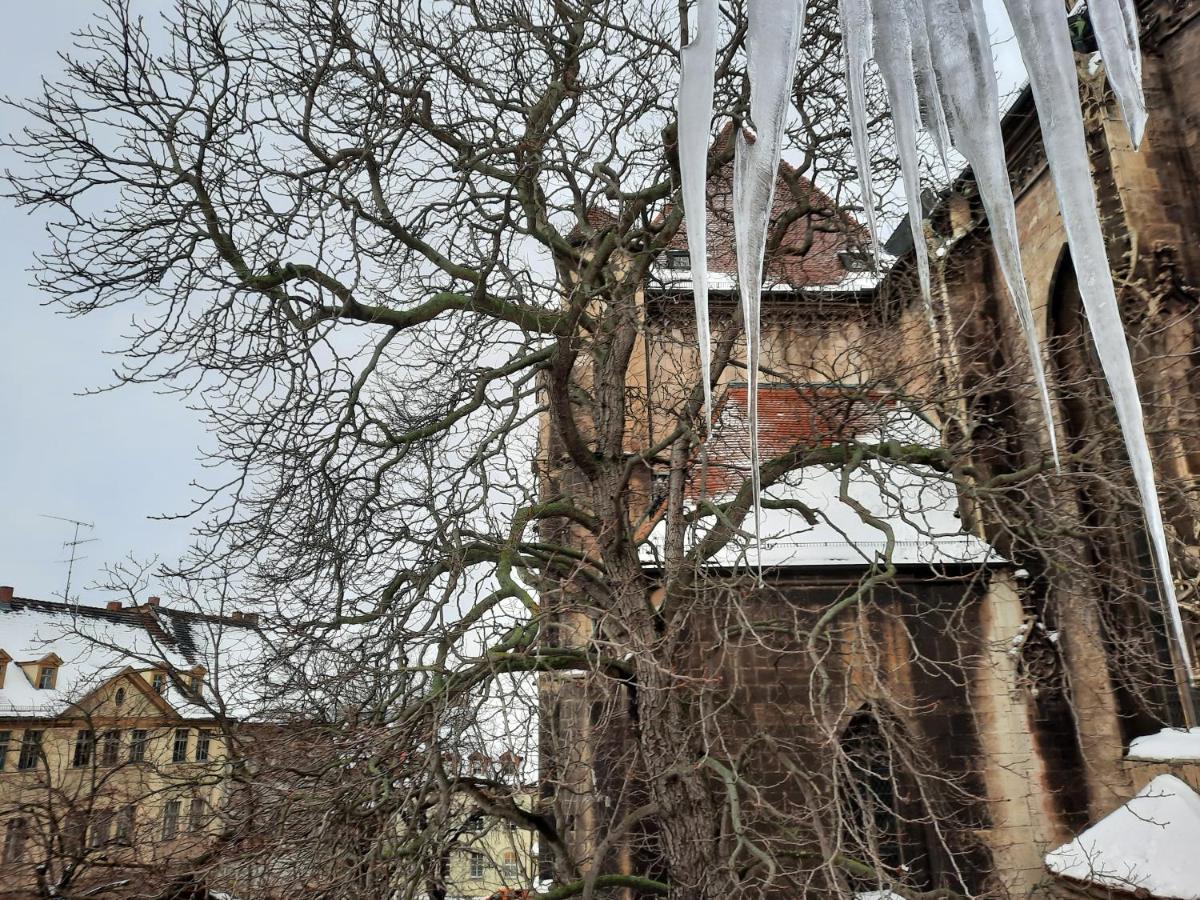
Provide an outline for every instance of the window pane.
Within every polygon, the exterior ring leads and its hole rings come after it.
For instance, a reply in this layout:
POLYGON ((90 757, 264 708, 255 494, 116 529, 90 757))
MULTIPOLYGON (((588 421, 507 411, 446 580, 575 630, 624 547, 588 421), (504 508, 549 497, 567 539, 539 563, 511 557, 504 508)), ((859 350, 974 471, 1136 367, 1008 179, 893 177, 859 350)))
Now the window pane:
POLYGON ((503 858, 503 873, 506 878, 511 878, 516 877, 520 874, 520 870, 515 851, 504 851, 503 858))
POLYGON ((105 846, 111 839, 111 835, 114 816, 111 811, 102 811, 97 814, 92 828, 91 839, 91 846, 95 848, 105 846))
POLYGON ((135 817, 135 807, 131 805, 123 808, 117 819, 116 826, 116 834, 117 840, 126 843, 132 843, 135 817))
POLYGON ((177 729, 175 732, 172 757, 172 762, 184 762, 187 758, 187 751, 189 735, 189 729, 177 729))
POLYGON ((192 800, 189 815, 189 830, 194 831, 199 831, 203 829, 207 823, 208 819, 208 806, 206 801, 202 797, 197 797, 192 800))
POLYGON ((105 732, 102 745, 101 760, 102 765, 109 766, 113 766, 117 764, 119 756, 121 733, 118 729, 105 732))
POLYGON ((73 854, 79 853, 83 850, 87 828, 87 822, 83 815, 75 814, 68 819, 64 828, 63 837, 63 843, 68 853, 73 854))
POLYGON ((28 730, 24 732, 18 764, 18 769, 32 769, 37 766, 41 755, 41 748, 42 732, 38 730, 28 730))
POLYGON ((4 861, 9 863, 16 862, 22 859, 24 852, 24 846, 27 835, 27 824, 25 819, 21 818, 9 819, 5 830, 4 861))
POLYGON ((80 730, 77 734, 74 751, 73 764, 76 768, 90 765, 93 757, 95 738, 93 732, 85 730, 80 730))
POLYGON ((130 757, 130 762, 139 762, 144 761, 148 742, 147 731, 142 729, 134 729, 131 734, 130 757))
POLYGON ((690 252, 685 250, 668 250, 665 255, 665 267, 672 270, 686 270, 691 267, 690 252))
POLYGON ((164 810, 162 836, 163 840, 170 840, 175 838, 178 833, 178 823, 181 804, 180 800, 172 800, 165 805, 164 810))
POLYGON ((210 750, 210 744, 212 736, 212 732, 207 730, 201 730, 198 735, 195 753, 195 757, 196 761, 204 761, 209 758, 210 750))

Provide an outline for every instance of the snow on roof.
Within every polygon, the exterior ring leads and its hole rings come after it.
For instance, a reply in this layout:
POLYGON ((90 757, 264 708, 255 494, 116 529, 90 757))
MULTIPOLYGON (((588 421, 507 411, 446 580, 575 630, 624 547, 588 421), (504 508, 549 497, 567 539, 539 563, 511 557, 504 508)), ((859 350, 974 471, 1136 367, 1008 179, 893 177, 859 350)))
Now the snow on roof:
MULTIPOLYGON (((846 271, 826 282, 806 284, 798 288, 780 280, 764 279, 763 291, 768 294, 772 292, 784 292, 801 296, 806 293, 858 293, 873 290, 880 284, 894 260, 890 257, 874 268, 862 271, 846 271)), ((659 263, 651 267, 648 284, 652 289, 688 292, 692 291, 692 278, 690 270, 679 269, 659 263)), ((710 291, 716 293, 737 291, 737 274, 731 271, 709 270, 708 281, 710 291)))
POLYGON ((1154 779, 1132 799, 1066 844, 1047 854, 1045 864, 1052 873, 1065 878, 1127 892, 1144 891, 1142 895, 1163 900, 1200 900, 1200 877, 1198 873, 1197 855, 1200 850, 1200 796, 1179 778, 1165 773, 1154 779))
POLYGON ((1189 729, 1165 728, 1156 734, 1135 738, 1131 743, 1127 759, 1139 761, 1200 761, 1200 727, 1189 729))
MULTIPOLYGON (((951 479, 926 466, 866 461, 847 475, 847 495, 891 527, 891 561, 898 565, 936 565, 977 564, 1003 561, 988 543, 964 531, 958 515, 958 493, 951 479)), ((807 466, 794 471, 764 492, 761 545, 762 565, 806 567, 870 564, 886 553, 889 535, 868 523, 851 504, 841 499, 841 467, 807 466), (771 501, 797 501, 817 514, 813 525, 797 510, 770 508, 771 501)), ((920 415, 889 403, 875 402, 867 410, 843 409, 841 440, 852 438, 866 444, 888 441, 937 447, 938 430, 920 415)), ((727 403, 714 428, 713 447, 705 480, 711 499, 721 501, 740 485, 749 457, 742 445, 743 417, 727 403), (719 432, 728 430, 737 433, 730 437, 719 432), (737 478, 730 477, 729 470, 737 470, 737 478)), ((819 415, 796 410, 789 425, 785 409, 771 410, 769 402, 762 416, 763 457, 787 448, 771 448, 775 431, 780 440, 823 446, 829 442, 820 437, 827 425, 819 415)), ((707 561, 711 567, 747 566, 758 559, 750 534, 730 542, 707 561)), ((667 525, 659 521, 642 550, 644 563, 654 564, 661 558, 667 525)), ((688 535, 692 546, 714 520, 708 517, 688 535)), ((742 530, 753 532, 753 522, 747 519, 742 530)))
MULTIPOLYGON (((202 665, 207 682, 230 666, 234 658, 252 653, 255 631, 221 617, 146 605, 119 609, 18 598, 0 609, 0 648, 11 658, 0 692, 0 716, 52 717, 61 714, 126 669, 141 670, 164 667, 183 673, 202 665), (40 689, 35 686, 36 670, 27 674, 17 663, 35 662, 54 652, 60 660, 53 689, 40 689), (210 629, 220 626, 223 637, 218 643, 210 629)), ((208 712, 171 684, 163 696, 182 716, 209 717, 208 712)))

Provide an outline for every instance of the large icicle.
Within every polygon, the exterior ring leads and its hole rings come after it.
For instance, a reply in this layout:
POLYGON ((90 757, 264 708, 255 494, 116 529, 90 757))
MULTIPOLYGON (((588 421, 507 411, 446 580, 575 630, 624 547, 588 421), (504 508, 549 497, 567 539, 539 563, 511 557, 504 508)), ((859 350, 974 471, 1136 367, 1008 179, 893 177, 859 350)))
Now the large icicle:
POLYGON ((867 0, 839 0, 839 10, 846 58, 848 89, 848 109, 852 142, 855 153, 865 218, 875 259, 881 258, 874 204, 873 181, 870 158, 869 135, 865 93, 865 67, 871 52, 871 24, 867 0))
POLYGON ((913 71, 922 108, 924 124, 933 139, 948 179, 949 175, 948 152, 951 144, 931 55, 928 36, 923 24, 924 20, 922 0, 902 0, 903 10, 909 33, 913 71))
POLYGON ((920 120, 912 53, 913 43, 911 37, 906 5, 892 0, 870 0, 873 20, 875 60, 886 84, 894 127, 897 152, 900 161, 909 219, 917 261, 920 286, 927 311, 932 313, 932 304, 927 246, 923 236, 919 157, 917 135, 920 120))
POLYGON ((1052 407, 1039 342, 1021 261, 1015 211, 1000 122, 998 93, 986 23, 980 0, 924 0, 925 24, 951 139, 969 163, 992 230, 993 243, 1024 337, 1040 395, 1051 451, 1057 465, 1059 459, 1052 407))
POLYGON ((1089 0, 1088 12, 1097 39, 1108 80, 1117 98, 1127 125, 1134 149, 1140 145, 1147 117, 1147 112, 1142 86, 1141 56, 1138 29, 1138 18, 1134 0, 1089 0))
POLYGON ((750 120, 737 134, 733 186, 734 225, 739 285, 747 344, 748 404, 751 473, 756 542, 761 563, 761 495, 758 442, 758 376, 760 344, 760 308, 764 255, 788 109, 790 101, 800 34, 804 24, 806 0, 749 0, 746 42, 747 71, 751 87, 750 120))
POLYGON ((678 141, 683 205, 690 258, 698 345, 706 415, 706 435, 712 431, 711 345, 708 303, 707 204, 707 159, 710 141, 714 98, 714 77, 716 58, 718 19, 718 0, 698 0, 696 32, 689 44, 681 50, 681 75, 678 100, 678 141))
POLYGON ((1081 295, 1098 357, 1111 391, 1141 499, 1166 604, 1178 647, 1179 661, 1186 672, 1194 671, 1174 587, 1166 536, 1157 495, 1153 466, 1143 423, 1143 414, 1097 211, 1078 96, 1078 78, 1063 5, 1043 0, 1004 0, 1029 73, 1047 157, 1057 193, 1081 295))

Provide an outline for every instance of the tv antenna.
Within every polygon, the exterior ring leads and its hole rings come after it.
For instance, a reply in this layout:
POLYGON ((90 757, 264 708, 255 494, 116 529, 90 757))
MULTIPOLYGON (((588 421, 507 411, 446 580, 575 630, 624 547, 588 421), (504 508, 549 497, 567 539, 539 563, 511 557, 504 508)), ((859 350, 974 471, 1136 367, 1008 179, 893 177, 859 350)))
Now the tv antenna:
POLYGON ((83 545, 94 542, 99 539, 93 538, 80 538, 80 528, 94 529, 94 524, 65 517, 41 514, 41 517, 66 523, 73 526, 73 535, 72 539, 63 543, 64 548, 69 549, 69 558, 58 561, 67 563, 66 585, 62 594, 63 602, 71 603, 70 592, 74 566, 77 561, 88 558, 79 554, 79 548, 83 545))

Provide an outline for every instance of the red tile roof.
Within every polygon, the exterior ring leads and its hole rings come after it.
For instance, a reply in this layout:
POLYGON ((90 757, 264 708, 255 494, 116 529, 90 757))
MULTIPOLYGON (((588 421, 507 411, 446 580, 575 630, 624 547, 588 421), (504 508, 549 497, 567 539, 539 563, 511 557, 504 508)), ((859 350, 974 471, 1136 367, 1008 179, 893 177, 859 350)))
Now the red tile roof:
MULTIPOLYGON (((764 280, 796 287, 838 284, 849 272, 838 256, 843 251, 861 248, 866 242, 865 228, 848 213, 839 209, 830 197, 786 162, 781 163, 774 193, 771 221, 776 222, 785 215, 803 212, 787 228, 777 247, 767 252, 764 262, 764 280), (793 194, 789 179, 797 185, 799 198, 793 194)), ((732 202, 733 164, 732 159, 711 175, 708 184, 708 258, 710 271, 735 274, 736 268, 732 202)), ((591 206, 585 212, 586 225, 598 231, 616 224, 619 218, 611 211, 599 206, 591 206)), ((667 249, 688 250, 686 228, 680 227, 667 249)), ((727 146, 733 135, 732 122, 720 132, 714 141, 714 147, 727 146)), ((573 240, 581 239, 585 230, 579 222, 568 236, 573 240)), ((658 224, 672 210, 669 204, 655 219, 658 224)))
MULTIPOLYGON (((838 209, 830 197, 797 172, 786 161, 781 163, 775 186, 771 218, 772 224, 788 213, 805 212, 788 226, 777 248, 767 253, 764 264, 765 279, 794 287, 835 284, 843 280, 848 271, 837 255, 856 243, 861 245, 865 237, 864 229, 851 215, 838 209), (797 184, 799 197, 794 196, 788 178, 797 184)), ((736 263, 733 223, 733 164, 732 160, 711 176, 708 183, 708 255, 710 272, 736 273, 736 263)), ((688 249, 686 229, 681 226, 669 249, 688 249)), ((714 142, 715 146, 727 145, 733 134, 731 123, 725 127, 714 142)))
MULTIPOLYGON (((878 427, 885 412, 896 402, 883 393, 834 386, 824 387, 760 386, 758 407, 760 458, 765 461, 799 447, 818 448, 849 440, 878 427)), ((712 434, 707 442, 708 467, 702 478, 700 460, 696 460, 688 492, 692 499, 701 495, 718 496, 737 488, 747 476, 750 466, 750 445, 747 408, 748 388, 744 383, 730 386, 716 409, 712 434)))
MULTIPOLYGON (((810 240, 809 231, 816 222, 828 224, 826 216, 810 214, 791 223, 778 247, 766 255, 764 265, 765 280, 795 287, 836 284, 843 280, 848 271, 837 254, 850 248, 850 242, 847 233, 836 231, 813 231, 810 240)), ((731 178, 718 175, 709 182, 708 240, 708 261, 710 272, 736 273, 736 262, 733 223, 731 178)), ((772 220, 776 220, 794 206, 790 190, 780 176, 773 201, 772 220)), ((682 227, 669 245, 669 249, 688 249, 686 230, 682 227)), ((820 193, 806 183, 806 187, 814 197, 820 193)))

